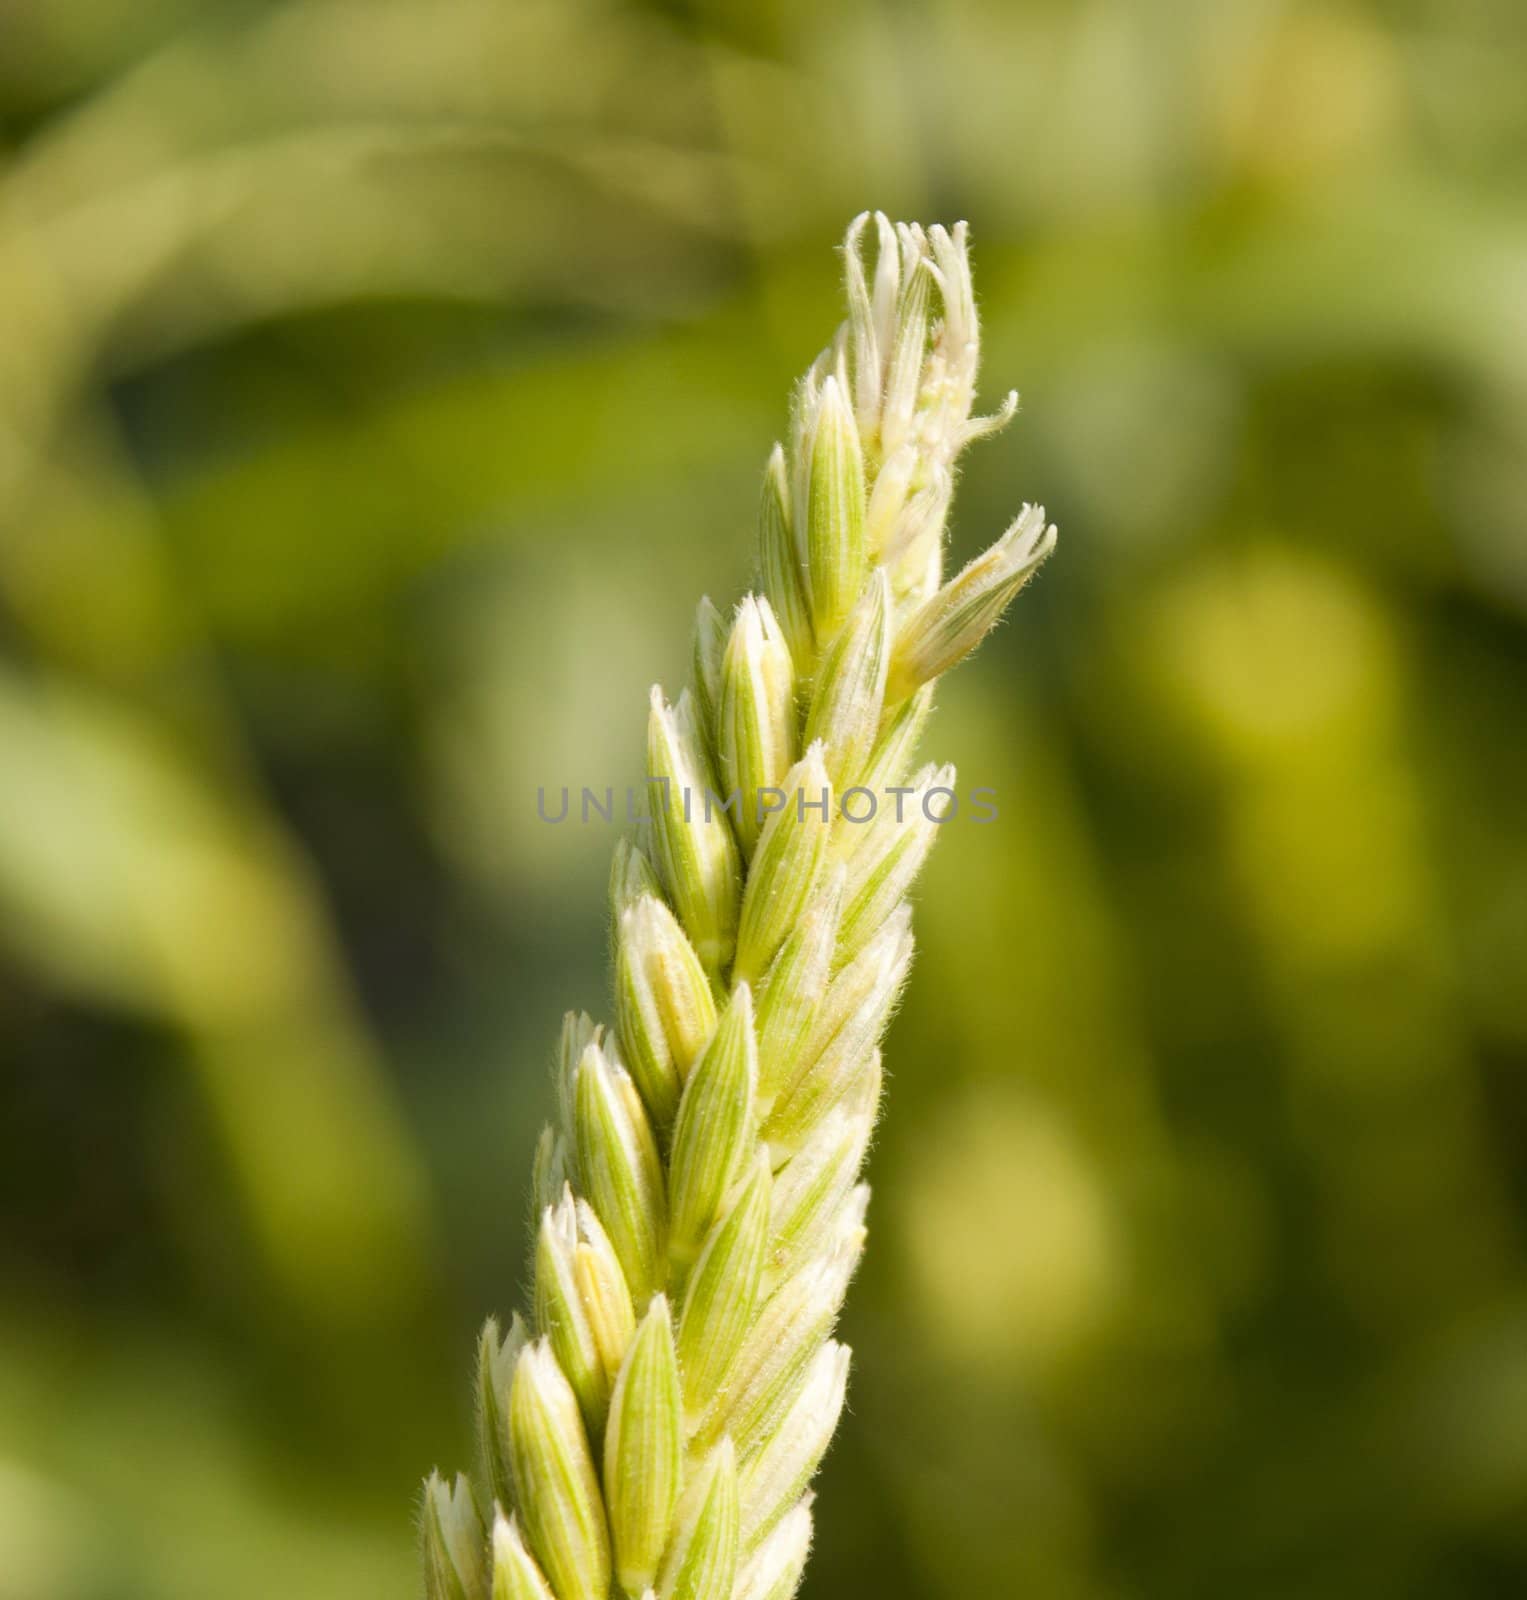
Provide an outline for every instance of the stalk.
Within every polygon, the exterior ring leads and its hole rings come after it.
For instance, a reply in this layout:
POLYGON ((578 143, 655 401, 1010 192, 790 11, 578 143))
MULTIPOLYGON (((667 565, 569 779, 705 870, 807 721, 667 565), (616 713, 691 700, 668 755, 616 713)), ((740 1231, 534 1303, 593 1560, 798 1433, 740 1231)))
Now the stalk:
POLYGON ((694 683, 673 702, 653 688, 647 736, 651 829, 619 846, 612 881, 615 1027, 569 1015, 558 1060, 558 1121, 543 1134, 536 1161, 537 1233, 529 1310, 503 1333, 491 1318, 479 1344, 480 1467, 476 1478, 428 1479, 422 1523, 428 1600, 790 1600, 804 1570, 812 1532, 812 1481, 844 1406, 851 1354, 832 1334, 864 1242, 868 1188, 858 1180, 881 1100, 880 1039, 910 967, 913 944, 907 895, 935 837, 955 774, 932 765, 908 776, 937 678, 973 650, 1053 547, 1056 532, 1036 506, 948 583, 942 578, 944 535, 959 452, 1012 417, 1016 394, 990 418, 971 417, 980 347, 965 229, 895 225, 879 214, 853 222, 843 250, 849 317, 796 388, 788 440, 768 459, 758 531, 759 587, 727 618, 703 600, 694 636, 694 683))

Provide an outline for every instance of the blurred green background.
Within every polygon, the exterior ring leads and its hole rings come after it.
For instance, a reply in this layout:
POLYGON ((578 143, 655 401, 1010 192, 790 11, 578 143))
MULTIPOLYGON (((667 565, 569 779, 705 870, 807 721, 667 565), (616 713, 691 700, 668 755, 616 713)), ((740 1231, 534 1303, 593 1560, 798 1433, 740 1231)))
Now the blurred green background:
POLYGON ((604 1010, 606 829, 540 825, 535 785, 626 783, 638 773, 646 684, 680 682, 694 598, 741 591, 759 474, 788 390, 839 318, 833 247, 858 209, 973 224, 990 402, 1018 384, 1020 420, 969 458, 954 533, 961 560, 1033 497, 1061 523, 1061 550, 996 639, 950 684, 929 750, 999 791, 999 826, 948 830, 921 892, 919 970, 890 1042, 891 1100, 873 1160, 872 1252, 851 1301, 852 1410, 827 1468, 808 1597, 1469 1597, 1527 1593, 1527 18, 1519 0, 673 1, 645 6, 562 0, 0 0, 0 1596, 4 1600, 407 1599, 417 1479, 469 1459, 471 1340, 483 1313, 515 1305, 531 1152, 562 1009, 604 1010))

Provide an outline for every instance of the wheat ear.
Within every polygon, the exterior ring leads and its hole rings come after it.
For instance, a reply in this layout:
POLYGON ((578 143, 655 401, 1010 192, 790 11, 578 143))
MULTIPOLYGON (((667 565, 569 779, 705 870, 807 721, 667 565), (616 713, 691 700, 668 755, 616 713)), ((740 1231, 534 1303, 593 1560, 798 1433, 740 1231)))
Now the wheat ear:
POLYGON ((1004 537, 944 584, 943 536, 960 450, 1013 415, 1016 394, 992 418, 971 418, 980 343, 964 226, 925 229, 875 216, 853 222, 843 250, 849 317, 795 390, 787 449, 776 445, 765 473, 759 531, 760 588, 727 620, 701 602, 691 688, 671 704, 654 688, 647 736, 651 831, 618 847, 611 887, 615 940, 614 1029, 570 1015, 560 1040, 558 1123, 543 1133, 535 1164, 536 1237, 531 1307, 504 1332, 490 1318, 479 1349, 480 1475, 427 1481, 422 1525, 429 1600, 790 1600, 812 1536, 810 1481, 833 1435, 844 1398, 850 1352, 831 1335, 864 1241, 867 1188, 858 1181, 882 1094, 878 1043, 912 959, 908 892, 953 798, 953 770, 928 766, 909 776, 936 679, 975 647, 1055 542, 1041 508, 1026 507, 1004 537))

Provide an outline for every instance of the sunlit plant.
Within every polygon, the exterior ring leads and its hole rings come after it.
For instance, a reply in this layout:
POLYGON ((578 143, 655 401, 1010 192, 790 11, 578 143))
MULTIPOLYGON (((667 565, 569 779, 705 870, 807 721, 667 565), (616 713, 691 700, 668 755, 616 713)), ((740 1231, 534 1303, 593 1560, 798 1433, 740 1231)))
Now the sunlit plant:
POLYGON ((978 645, 1055 543, 1041 508, 1027 507, 1000 540, 946 584, 942 577, 944 535, 960 451, 1013 416, 1016 394, 991 417, 971 417, 980 346, 964 226, 924 228, 858 217, 843 248, 849 317, 795 389, 787 448, 776 445, 765 472, 758 532, 759 587, 726 618, 702 600, 695 630, 692 685, 673 704, 652 690, 647 747, 651 824, 617 849, 611 888, 615 941, 613 1027, 569 1015, 557 1062, 558 1120, 542 1134, 535 1162, 536 1243, 530 1304, 504 1329, 490 1318, 479 1346, 480 1463, 476 1479, 427 1480, 422 1521, 426 1592, 434 1600, 790 1600, 801 1578, 812 1534, 811 1483, 845 1403, 850 1351, 831 1336, 864 1242, 868 1188, 858 1180, 881 1100, 880 1038, 907 975, 913 947, 908 893, 953 799, 953 769, 913 765, 937 679, 978 645))

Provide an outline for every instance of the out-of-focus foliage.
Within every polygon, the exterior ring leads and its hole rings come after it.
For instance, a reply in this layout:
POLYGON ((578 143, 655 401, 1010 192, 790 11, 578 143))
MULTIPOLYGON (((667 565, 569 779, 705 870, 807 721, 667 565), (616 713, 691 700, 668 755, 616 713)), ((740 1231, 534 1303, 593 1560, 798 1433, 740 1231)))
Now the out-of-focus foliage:
POLYGON ((862 207, 973 224, 992 390, 1023 387, 1018 424, 972 456, 959 504, 963 555, 1024 498, 1044 498, 1064 541, 1013 623, 947 690, 936 751, 999 792, 999 824, 950 827, 927 877, 918 975, 894 1034, 868 1266, 851 1302, 852 1412, 828 1469, 808 1596, 1494 1596, 1527 1586, 1527 16, 1514 0, 999 0, 602 4, 594 0, 0 0, 0 1595, 6 1600, 411 1595, 409 1500, 421 1468, 466 1457, 472 1329, 515 1298, 530 1150, 560 1010, 604 1006, 602 884, 612 831, 537 820, 535 787, 632 781, 650 679, 678 683, 693 597, 737 593, 758 475, 791 379, 838 318, 829 246, 862 207))

